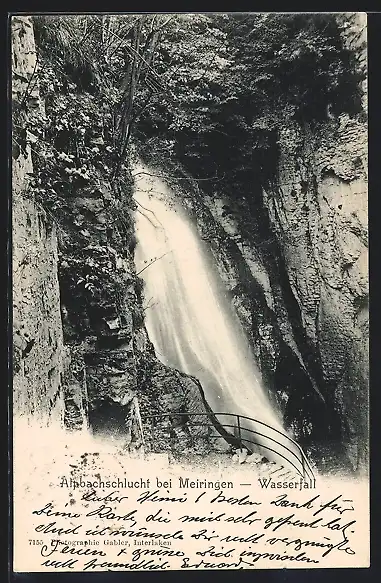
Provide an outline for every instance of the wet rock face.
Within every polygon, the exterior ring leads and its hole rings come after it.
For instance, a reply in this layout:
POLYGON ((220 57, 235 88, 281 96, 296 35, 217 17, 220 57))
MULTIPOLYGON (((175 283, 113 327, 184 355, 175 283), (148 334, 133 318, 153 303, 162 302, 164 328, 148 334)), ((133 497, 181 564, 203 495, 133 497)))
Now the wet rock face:
POLYGON ((368 300, 367 192, 366 128, 344 116, 324 128, 320 136, 305 135, 299 128, 296 143, 300 144, 296 155, 284 149, 279 168, 279 182, 275 189, 264 192, 264 199, 272 225, 282 250, 292 292, 298 304, 302 323, 308 345, 314 354, 323 395, 336 411, 340 424, 340 433, 353 467, 363 463, 366 453, 364 449, 367 433, 368 352, 367 348, 368 326, 367 304, 368 300))
MULTIPOLYGON (((67 363, 67 354, 64 347, 60 311, 59 288, 57 274, 57 245, 56 232, 43 209, 27 196, 28 173, 33 173, 29 135, 16 129, 13 133, 14 143, 12 162, 12 222, 13 303, 13 413, 45 425, 54 422, 62 425, 64 416, 63 378, 67 363)), ((22 128, 24 120, 43 105, 39 101, 38 83, 31 92, 26 92, 36 64, 36 52, 31 17, 13 16, 12 21, 12 85, 13 113, 22 128)))
POLYGON ((278 250, 274 234, 270 230, 259 238, 255 235, 264 230, 265 216, 258 213, 254 215, 246 202, 242 200, 233 210, 230 202, 215 195, 197 201, 194 215, 200 232, 208 244, 228 296, 240 319, 253 349, 254 356, 260 368, 263 380, 272 400, 282 411, 286 426, 292 428, 295 436, 304 446, 309 446, 327 432, 327 428, 334 431, 327 417, 323 400, 319 388, 308 367, 308 355, 304 354, 305 334, 301 323, 296 331, 295 320, 299 318, 299 311, 295 299, 291 302, 286 270, 278 250))
MULTIPOLYGON (((139 406, 143 412, 170 412, 203 410, 202 391, 198 383, 158 363, 144 327, 142 288, 135 271, 133 253, 134 247, 133 205, 130 185, 120 184, 113 190, 108 183, 95 192, 83 187, 67 197, 67 205, 56 211, 55 219, 59 224, 58 232, 44 210, 27 193, 27 175, 33 173, 29 136, 15 132, 15 147, 13 153, 13 260, 14 293, 13 297, 14 343, 14 412, 45 424, 54 419, 71 431, 77 431, 88 425, 96 433, 130 442, 142 440, 139 406), (152 371, 152 377, 147 377, 146 370, 152 371)), ((15 113, 21 126, 26 114, 21 107, 36 64, 32 19, 24 17, 13 17, 12 53, 14 76, 12 88, 15 113)), ((201 429, 187 430, 182 416, 166 417, 176 443, 189 442, 201 429)), ((27 97, 27 114, 43 107, 39 100, 38 84, 32 84, 34 90, 27 97)), ((166 429, 162 434, 165 449, 169 442, 166 429)))
POLYGON ((153 356, 150 360, 145 362, 145 367, 140 372, 140 400, 143 419, 143 426, 148 437, 148 448, 152 451, 170 451, 174 454, 184 455, 192 451, 199 454, 206 454, 212 451, 224 451, 228 449, 228 443, 221 438, 217 429, 219 422, 214 423, 209 415, 211 412, 205 400, 202 387, 197 379, 164 365, 153 356))
POLYGON ((63 386, 62 379, 67 363, 67 357, 64 347, 60 311, 59 288, 57 274, 57 251, 55 234, 48 222, 44 213, 31 201, 20 199, 13 201, 13 330, 14 335, 13 350, 13 360, 14 412, 45 424, 55 419, 61 424, 63 412, 63 386))
POLYGON ((70 200, 60 221, 66 225, 60 240, 60 262, 59 271, 64 339, 71 352, 70 374, 65 377, 66 412, 65 421, 69 429, 79 429, 87 421, 93 432, 137 446, 153 437, 155 448, 166 449, 188 445, 194 447, 193 440, 198 436, 203 444, 199 429, 189 429, 186 425, 186 416, 176 414, 204 410, 201 388, 197 382, 161 364, 157 359, 144 326, 143 293, 142 284, 135 272, 132 238, 133 234, 131 189, 124 188, 125 203, 120 209, 117 217, 111 212, 109 202, 118 203, 118 193, 110 190, 107 194, 79 191, 70 200), (164 418, 149 417, 164 412, 164 418), (126 224, 130 227, 127 233, 122 229, 126 224))
POLYGON ((320 457, 341 459, 347 467, 358 468, 366 464, 368 369, 367 342, 368 330, 367 193, 366 127, 362 122, 344 115, 338 119, 328 121, 315 131, 295 125, 285 126, 280 137, 281 149, 277 179, 262 192, 261 203, 243 200, 232 202, 218 194, 200 197, 193 209, 200 233, 208 243, 215 260, 227 293, 238 314, 251 342, 266 385, 282 410, 285 421, 302 444, 320 457))
MULTIPOLYGON (((302 445, 316 451, 317 461, 334 453, 355 469, 366 461, 368 360, 367 353, 368 320, 366 138, 365 125, 360 119, 343 115, 314 129, 287 124, 279 137, 280 151, 277 178, 251 200, 236 199, 234 205, 220 194, 191 196, 183 194, 189 208, 193 209, 199 232, 209 245, 227 293, 243 324, 271 396, 282 409, 286 425, 292 429, 302 445)), ((165 366, 157 360, 145 329, 140 285, 134 269, 131 191, 125 188, 123 201, 106 187, 96 192, 77 191, 72 197, 65 216, 60 217, 59 255, 57 251, 57 235, 41 208, 24 196, 27 174, 33 170, 27 135, 20 135, 13 151, 14 397, 15 411, 49 420, 54 417, 74 431, 89 422, 93 429, 123 436, 132 431, 138 432, 136 403, 138 399, 146 435, 155 435, 157 448, 167 449, 171 435, 180 447, 210 447, 212 437, 204 427, 185 427, 185 414, 208 411, 198 381, 165 366), (163 421, 148 416, 162 412, 169 413, 163 421)), ((14 104, 21 103, 34 68, 36 59, 31 21, 26 17, 14 17, 13 64, 16 73, 12 88, 14 104)), ((345 30, 349 44, 356 49, 363 36, 354 19, 345 30)), ((29 97, 30 111, 40 107, 37 83, 29 97)))
MULTIPOLYGON (((368 411, 368 335, 369 331, 368 288, 367 137, 366 121, 367 103, 367 90, 366 14, 347 13, 337 15, 344 43, 351 51, 356 62, 357 70, 364 78, 360 87, 363 111, 351 117, 345 113, 327 122, 312 132, 310 128, 287 124, 279 135, 280 151, 277 180, 263 192, 264 207, 273 232, 276 236, 291 293, 288 304, 296 302, 299 324, 294 329, 298 336, 302 330, 305 335, 304 343, 310 355, 304 354, 303 360, 320 389, 335 431, 325 442, 339 442, 350 466, 356 469, 367 465, 368 411)), ((324 447, 324 439, 318 439, 317 449, 324 447)))

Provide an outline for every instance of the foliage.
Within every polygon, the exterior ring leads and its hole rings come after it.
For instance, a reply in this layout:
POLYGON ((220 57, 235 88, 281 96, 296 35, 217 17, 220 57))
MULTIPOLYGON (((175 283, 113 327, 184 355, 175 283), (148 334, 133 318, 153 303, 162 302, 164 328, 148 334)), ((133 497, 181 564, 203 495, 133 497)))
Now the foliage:
POLYGON ((62 95, 56 93, 51 99, 50 105, 46 105, 47 114, 45 118, 40 118, 35 124, 29 124, 30 131, 41 138, 34 145, 33 151, 35 171, 31 186, 41 202, 54 210, 59 206, 65 205, 65 201, 73 195, 84 190, 91 191, 99 191, 101 184, 109 182, 113 156, 113 149, 103 138, 103 117, 98 100, 89 94, 76 95, 72 92, 62 95))
POLYGON ((31 187, 44 204, 53 208, 65 206, 65 200, 80 189, 96 190, 100 183, 109 183, 113 192, 121 194, 121 190, 128 182, 128 153, 132 130, 141 113, 147 106, 154 90, 161 86, 152 66, 155 55, 155 47, 168 18, 157 15, 125 15, 117 16, 79 15, 49 16, 34 17, 39 64, 36 77, 45 106, 45 116, 29 119, 27 130, 35 137, 33 151, 35 158, 36 175, 31 187))
POLYGON ((103 287, 108 285, 113 286, 119 281, 118 274, 116 270, 115 262, 108 249, 100 247, 98 250, 92 247, 85 250, 78 256, 73 256, 63 261, 60 266, 61 272, 66 274, 65 277, 69 280, 68 287, 71 293, 78 295, 81 291, 90 301, 97 300, 102 296, 102 291, 103 287))
POLYGON ((202 178, 204 188, 223 187, 232 197, 253 196, 253 184, 266 182, 275 172, 279 146, 280 129, 290 123, 316 125, 341 112, 356 115, 359 109, 358 86, 360 79, 356 72, 351 53, 343 47, 339 29, 334 14, 250 14, 114 15, 39 16, 34 18, 40 59, 39 78, 40 88, 46 104, 46 117, 28 129, 39 138, 34 148, 38 157, 37 172, 32 187, 41 200, 53 209, 64 206, 70 196, 79 190, 98 191, 106 182, 114 192, 121 192, 121 182, 128 183, 128 163, 131 156, 131 139, 141 148, 150 148, 154 142, 167 157, 174 156, 197 178, 202 178))
POLYGON ((324 122, 330 114, 346 112, 354 116, 360 109, 358 87, 360 78, 356 71, 351 53, 343 47, 339 29, 333 14, 260 14, 179 16, 162 41, 158 61, 176 99, 167 99, 148 111, 141 125, 143 135, 159 136, 196 177, 219 176, 224 176, 224 187, 233 194, 251 189, 253 181, 266 181, 275 171, 278 150, 279 129, 291 121, 301 124, 315 125, 324 122))
MULTIPOLYGON (((59 272, 61 301, 68 311, 68 318, 70 318, 70 326, 74 329, 77 336, 86 335, 99 328, 102 318, 108 315, 111 319, 122 316, 124 310, 125 289, 129 279, 124 270, 119 269, 117 255, 112 248, 105 246, 96 246, 92 245, 61 257, 59 264, 59 272)), ((133 283, 134 279, 131 273, 129 282, 133 283)))

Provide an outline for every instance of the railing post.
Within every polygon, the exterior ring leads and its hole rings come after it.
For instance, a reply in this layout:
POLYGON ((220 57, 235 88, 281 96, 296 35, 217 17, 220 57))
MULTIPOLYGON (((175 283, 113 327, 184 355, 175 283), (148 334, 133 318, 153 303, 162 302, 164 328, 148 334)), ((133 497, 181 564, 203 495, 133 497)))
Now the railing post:
POLYGON ((238 434, 239 439, 240 443, 240 450, 242 449, 242 445, 241 432, 240 418, 238 414, 237 416, 237 420, 238 434))
MULTIPOLYGON (((227 425, 231 428, 227 432, 232 438, 233 436, 240 442, 240 449, 242 449, 242 435, 241 418, 252 420, 273 430, 285 438, 294 445, 294 450, 289 449, 286 445, 275 440, 267 435, 249 429, 245 430, 245 435, 248 430, 255 434, 259 434, 267 440, 274 442, 289 451, 297 460, 301 465, 302 472, 300 472, 300 466, 297 466, 286 457, 279 453, 279 455, 285 459, 302 475, 304 479, 310 478, 314 479, 314 474, 308 459, 304 454, 302 448, 292 439, 286 434, 281 432, 262 422, 254 419, 236 414, 226 413, 217 413, 214 415, 226 415, 230 418, 236 417, 236 426, 232 425, 227 425)), ((155 428, 157 424, 157 419, 168 419, 169 441, 169 446, 172 450, 171 437, 171 426, 170 417, 175 412, 167 412, 157 415, 148 415, 144 417, 151 426, 151 451, 153 451, 156 443, 155 428)), ((190 436, 190 442, 192 446, 198 443, 197 438, 192 431, 192 423, 190 418, 205 415, 207 418, 208 436, 210 439, 210 430, 214 425, 208 413, 194 413, 188 413, 189 419, 189 423, 185 424, 189 430, 190 436)), ((249 440, 246 435, 245 441, 259 445, 256 441, 249 440)), ((278 453, 278 450, 273 450, 262 443, 263 447, 278 453)), ((220 425, 224 428, 224 424, 220 421, 220 425)), ((184 413, 177 412, 180 415, 184 413)))
POLYGON ((303 454, 301 454, 302 466, 303 474, 303 478, 306 479, 306 475, 305 466, 304 458, 303 454))

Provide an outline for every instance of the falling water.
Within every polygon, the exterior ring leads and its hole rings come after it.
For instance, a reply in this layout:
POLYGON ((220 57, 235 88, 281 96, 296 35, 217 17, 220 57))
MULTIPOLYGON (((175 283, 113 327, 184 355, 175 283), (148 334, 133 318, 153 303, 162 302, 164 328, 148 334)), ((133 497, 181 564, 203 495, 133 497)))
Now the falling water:
MULTIPOLYGON (((157 357, 165 364, 197 377, 201 382, 207 402, 215 413, 232 413, 253 418, 284 432, 280 416, 275 411, 261 383, 261 378, 248 342, 237 315, 222 291, 221 281, 210 255, 188 215, 164 181, 158 177, 148 176, 155 173, 140 165, 135 171, 136 230, 138 242, 136 252, 136 267, 145 283, 145 322, 149 337, 155 348, 157 357)), ((285 454, 285 449, 248 430, 262 433, 290 446, 286 440, 270 429, 250 420, 241 420, 242 435, 248 439, 257 441, 285 454)), ((217 415, 218 420, 224 424, 237 425, 237 418, 217 415)), ((279 457, 274 452, 262 449, 266 457, 279 462, 279 457)), ((229 430, 236 434, 236 428, 229 430)))

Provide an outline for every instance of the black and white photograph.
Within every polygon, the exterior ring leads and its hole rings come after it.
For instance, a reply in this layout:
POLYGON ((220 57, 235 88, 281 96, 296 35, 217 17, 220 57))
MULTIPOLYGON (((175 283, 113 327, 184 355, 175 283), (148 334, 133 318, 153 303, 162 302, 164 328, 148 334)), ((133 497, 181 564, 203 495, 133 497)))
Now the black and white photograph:
POLYGON ((59 13, 14 13, 10 15, 9 92, 12 141, 10 160, 12 171, 11 199, 12 345, 10 365, 12 371, 13 571, 19 573, 242 570, 370 567, 369 501, 368 120, 367 13, 358 12, 59 13))

